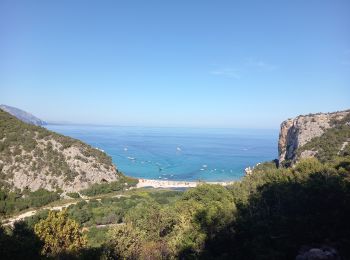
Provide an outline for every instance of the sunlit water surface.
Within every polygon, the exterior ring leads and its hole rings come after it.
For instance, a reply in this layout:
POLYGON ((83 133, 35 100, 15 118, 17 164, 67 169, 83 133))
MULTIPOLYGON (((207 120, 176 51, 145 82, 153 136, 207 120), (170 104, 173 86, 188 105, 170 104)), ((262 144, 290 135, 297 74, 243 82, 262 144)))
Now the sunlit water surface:
POLYGON ((143 178, 169 180, 188 180, 223 181, 240 179, 244 174, 244 168, 261 162, 275 159, 277 155, 278 130, 246 129, 209 129, 187 128, 157 128, 135 127, 101 126, 69 125, 47 125, 47 129, 84 141, 92 146, 103 150, 110 155, 120 171, 130 176, 143 178))

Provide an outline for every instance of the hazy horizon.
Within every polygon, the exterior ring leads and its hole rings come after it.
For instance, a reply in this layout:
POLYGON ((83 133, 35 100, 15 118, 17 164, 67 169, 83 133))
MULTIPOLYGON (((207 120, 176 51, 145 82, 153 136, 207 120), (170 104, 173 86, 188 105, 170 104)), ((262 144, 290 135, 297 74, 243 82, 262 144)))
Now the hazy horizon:
MULTIPOLYGON (((81 122, 53 120, 48 120, 44 118, 38 118, 45 121, 49 125, 73 125, 77 126, 79 125, 84 126, 84 125, 88 126, 107 127, 138 127, 143 128, 141 127, 150 128, 181 128, 216 129, 250 129, 255 130, 253 129, 270 130, 278 130, 282 122, 286 120, 294 118, 300 115, 304 115, 322 113, 329 113, 342 111, 349 110, 349 107, 341 110, 327 111, 321 111, 310 113, 301 114, 297 114, 294 116, 283 119, 282 121, 275 126, 267 126, 263 125, 255 126, 220 126, 198 125, 173 125, 169 124, 165 125, 159 124, 154 125, 148 124, 136 124, 138 123, 130 124, 108 123, 85 122, 81 122)), ((37 115, 32 113, 31 111, 25 110, 23 108, 1 103, 0 105, 4 105, 20 109, 33 115, 37 117, 37 115)))
POLYGON ((175 128, 182 129, 205 129, 212 130, 210 129, 226 130, 224 129, 231 130, 229 129, 236 130, 245 130, 243 129, 252 130, 273 130, 271 131, 279 130, 280 126, 276 128, 260 127, 233 127, 229 126, 225 127, 205 126, 187 126, 165 125, 136 125, 138 124, 131 125, 111 124, 107 124, 99 123, 101 124, 91 123, 81 123, 69 122, 49 121, 45 121, 48 125, 55 126, 53 125, 61 126, 59 125, 66 126, 79 126, 100 127, 119 127, 124 128, 122 127, 129 128, 172 128, 177 129, 175 128))
POLYGON ((0 1, 0 103, 20 108, 46 121, 82 124, 158 127, 255 128, 277 129, 282 121, 302 114, 339 111, 350 108, 350 66, 349 1, 269 1, 204 1, 198 2, 178 1, 174 2, 152 1, 145 3, 107 1, 103 3, 79 1, 34 1, 0 1))

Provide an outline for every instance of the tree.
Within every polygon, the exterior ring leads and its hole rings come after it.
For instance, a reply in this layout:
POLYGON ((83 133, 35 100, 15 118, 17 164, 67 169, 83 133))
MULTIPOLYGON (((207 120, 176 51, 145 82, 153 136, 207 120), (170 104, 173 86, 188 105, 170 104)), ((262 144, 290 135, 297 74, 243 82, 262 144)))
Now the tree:
POLYGON ((125 222, 130 223, 137 228, 144 231, 148 240, 156 241, 167 235, 171 231, 174 224, 173 217, 170 212, 163 209, 156 203, 139 203, 133 210, 128 212, 125 218, 125 222))
POLYGON ((198 258, 198 254, 205 248, 205 243, 206 239, 214 239, 218 233, 234 220, 234 216, 236 209, 231 193, 224 187, 217 185, 202 184, 185 192, 180 200, 176 202, 174 212, 178 212, 173 230, 169 236, 169 247, 174 254, 179 258, 198 258))
POLYGON ((40 252, 42 247, 42 243, 39 239, 34 233, 32 229, 24 222, 15 222, 14 226, 12 229, 8 227, 6 229, 0 225, 0 259, 36 259, 40 259, 40 252))
POLYGON ((110 238, 109 247, 111 250, 112 255, 118 259, 139 259, 142 248, 144 234, 137 228, 134 227, 130 224, 121 224, 110 230, 109 235, 110 238))
POLYGON ((79 225, 76 221, 68 218, 67 209, 60 212, 50 211, 47 218, 41 221, 35 225, 34 230, 37 235, 44 243, 42 253, 51 256, 56 256, 62 254, 66 254, 75 253, 86 245, 86 237, 81 233, 79 225))

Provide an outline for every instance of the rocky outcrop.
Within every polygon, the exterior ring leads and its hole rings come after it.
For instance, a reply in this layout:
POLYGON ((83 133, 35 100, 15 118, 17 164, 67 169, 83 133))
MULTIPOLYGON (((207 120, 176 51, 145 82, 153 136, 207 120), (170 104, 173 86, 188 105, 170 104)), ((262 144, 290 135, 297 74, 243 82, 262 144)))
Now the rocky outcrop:
POLYGON ((298 260, 338 260, 342 259, 339 254, 337 250, 335 248, 327 246, 323 246, 321 247, 312 247, 310 248, 306 247, 301 249, 299 253, 296 257, 295 259, 298 260))
POLYGON ((298 149, 308 143, 313 138, 321 136, 326 130, 335 126, 339 122, 350 114, 350 110, 346 110, 348 111, 343 111, 331 113, 322 113, 306 115, 302 115, 297 117, 293 119, 289 119, 281 123, 278 146, 279 156, 279 162, 280 164, 286 161, 294 162, 298 159, 308 157, 312 157, 316 155, 317 151, 311 150, 306 150, 302 151, 299 155, 297 153, 298 149))
POLYGON ((71 192, 88 188, 91 184, 116 181, 119 177, 118 172, 112 162, 111 158, 103 152, 84 143, 78 140, 49 131, 44 128, 24 123, 0 109, 0 186, 6 187, 12 190, 16 188, 23 190, 26 189, 33 191, 43 188, 49 190, 56 190, 60 189, 64 191, 71 192))
POLYGON ((27 112, 17 108, 5 105, 0 105, 0 109, 14 116, 18 119, 26 123, 39 126, 42 126, 47 124, 46 122, 42 120, 27 112))

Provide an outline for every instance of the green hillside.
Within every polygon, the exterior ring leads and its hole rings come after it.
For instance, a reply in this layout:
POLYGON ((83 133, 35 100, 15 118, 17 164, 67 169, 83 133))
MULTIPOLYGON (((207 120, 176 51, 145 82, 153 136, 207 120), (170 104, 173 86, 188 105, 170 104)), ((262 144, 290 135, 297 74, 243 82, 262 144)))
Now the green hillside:
POLYGON ((63 190, 77 190, 86 188, 93 182, 110 181, 114 181, 119 177, 110 157, 104 153, 78 140, 49 131, 45 128, 28 124, 21 121, 0 109, 0 184, 10 189, 18 188, 22 190, 26 188, 33 190, 41 188, 52 190, 62 189, 63 190))

